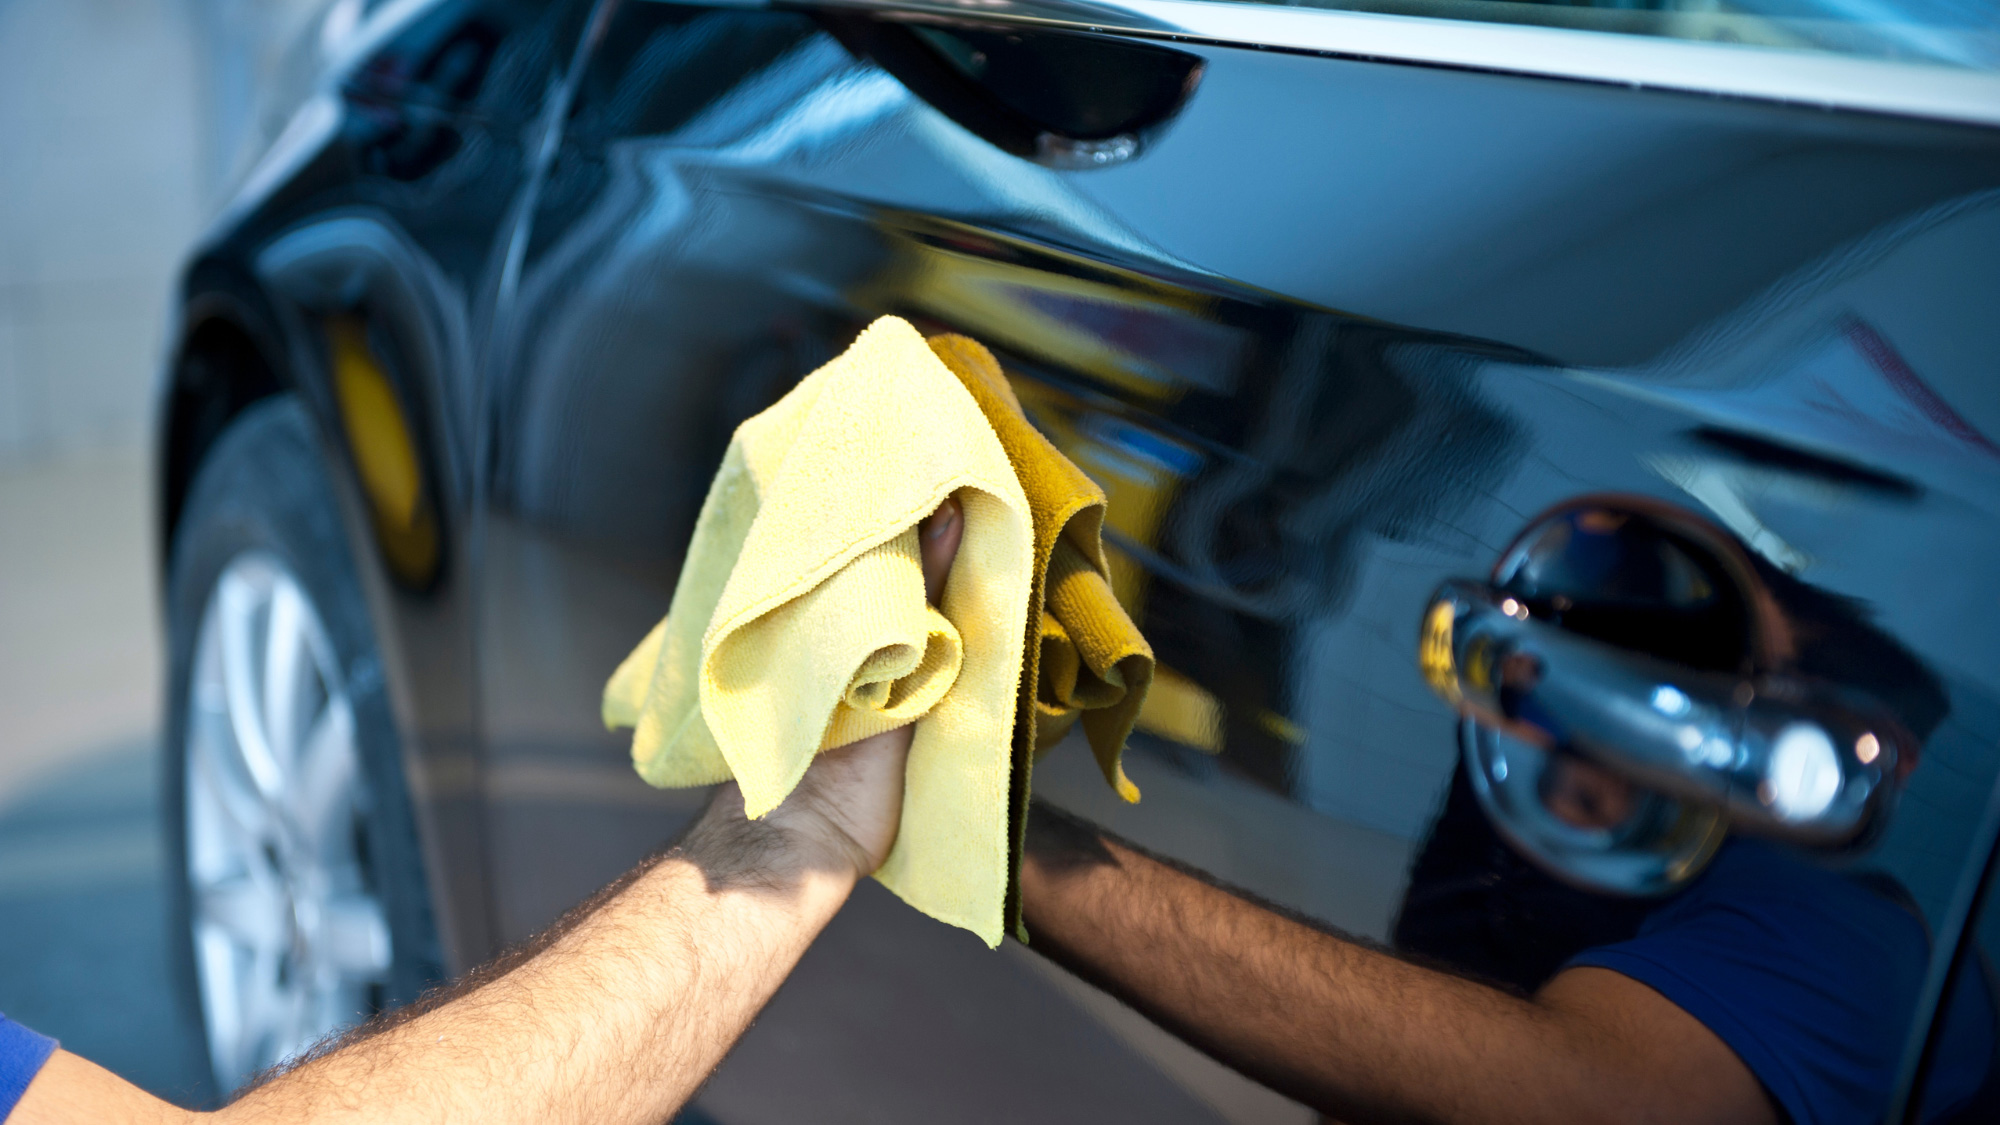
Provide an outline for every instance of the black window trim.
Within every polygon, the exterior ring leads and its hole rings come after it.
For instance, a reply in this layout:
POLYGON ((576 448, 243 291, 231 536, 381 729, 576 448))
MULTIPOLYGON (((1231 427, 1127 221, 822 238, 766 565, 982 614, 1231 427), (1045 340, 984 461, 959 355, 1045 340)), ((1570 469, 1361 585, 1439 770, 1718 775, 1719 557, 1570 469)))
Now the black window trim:
MULTIPOLYGON (((1244 46, 1347 58, 1564 79, 1622 87, 1723 95, 1747 100, 2000 127, 2000 72, 1584 30, 1298 7, 1230 0, 811 0, 806 6, 934 15, 1228 46, 1244 46)), ((710 0, 709 7, 801 6, 787 0, 710 0)), ((642 2, 694 2, 690 0, 638 0, 642 2)))

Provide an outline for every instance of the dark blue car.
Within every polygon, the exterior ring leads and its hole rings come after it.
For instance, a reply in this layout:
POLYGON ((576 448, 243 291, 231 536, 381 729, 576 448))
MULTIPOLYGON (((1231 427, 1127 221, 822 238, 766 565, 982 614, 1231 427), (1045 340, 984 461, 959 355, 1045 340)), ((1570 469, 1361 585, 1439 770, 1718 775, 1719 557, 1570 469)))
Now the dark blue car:
MULTIPOLYGON (((188 262, 159 403, 159 515, 172 663, 167 773, 184 961, 219 1090, 526 937, 667 839, 704 795, 648 789, 598 710, 605 677, 666 610, 702 497, 732 432, 886 313, 979 339, 998 355, 1032 422, 1106 490, 1113 585, 1161 661, 1127 764, 1145 799, 1119 803, 1080 744, 1059 746, 1034 769, 1034 797, 1305 920, 1518 995, 1581 963, 1640 979, 1723 1040, 1758 1080, 1778 1120, 2000 1120, 1992 968, 2000 958, 2000 904, 1988 906, 2000 802, 2000 14, 1986 0, 1354 0, 1275 5, 1196 0, 392 0, 369 10, 188 262)), ((994 952, 867 886, 833 925, 691 1111, 719 1121, 1312 1121, 1317 1114, 1147 1023, 1144 989, 1100 990, 1015 942, 994 952)))

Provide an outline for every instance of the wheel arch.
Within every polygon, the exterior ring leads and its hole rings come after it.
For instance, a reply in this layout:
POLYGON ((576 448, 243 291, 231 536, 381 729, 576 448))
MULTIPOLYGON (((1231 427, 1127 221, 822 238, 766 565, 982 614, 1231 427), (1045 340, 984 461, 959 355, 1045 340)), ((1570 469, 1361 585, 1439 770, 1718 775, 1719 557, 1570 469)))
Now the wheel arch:
MULTIPOLYGON (((438 698, 408 646, 411 625, 405 603, 439 597, 434 574, 418 582, 398 574, 394 544, 384 542, 384 529, 339 400, 328 339, 320 334, 328 313, 356 313, 392 334, 399 353, 413 332, 393 315, 402 311, 365 288, 350 305, 334 301, 267 247, 244 260, 225 249, 195 258, 183 276, 175 330, 155 397, 154 497, 157 570, 164 588, 195 484, 227 429, 252 408, 277 396, 294 395, 309 423, 335 502, 348 553, 361 586, 363 611, 376 644, 416 815, 419 845, 451 966, 463 968, 487 956, 493 947, 477 817, 456 807, 453 768, 468 751, 457 744, 436 745, 432 711, 452 712, 460 701, 438 698)), ((426 471, 436 464, 433 387, 400 367, 391 367, 397 399, 410 407, 410 426, 426 471)), ((436 478, 426 481, 426 503, 438 496, 436 478)), ((311 235, 325 223, 309 223, 299 230, 311 235)))
POLYGON ((291 389, 281 336, 269 300, 248 276, 221 259, 199 258, 188 268, 182 288, 178 334, 169 354, 159 404, 157 443, 157 556, 164 568, 183 509, 202 461, 231 421, 256 402, 291 389))

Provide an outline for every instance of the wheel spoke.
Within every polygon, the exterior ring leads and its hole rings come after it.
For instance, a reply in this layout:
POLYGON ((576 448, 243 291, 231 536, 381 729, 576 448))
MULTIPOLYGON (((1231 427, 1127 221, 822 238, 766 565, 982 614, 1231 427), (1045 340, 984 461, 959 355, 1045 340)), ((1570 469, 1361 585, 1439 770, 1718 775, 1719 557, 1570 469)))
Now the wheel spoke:
POLYGON ((194 897, 192 926, 210 1043, 219 1081, 231 1087, 365 1014, 369 986, 386 978, 395 960, 385 906, 366 870, 356 814, 369 806, 358 752, 355 714, 315 605, 294 576, 274 556, 254 551, 231 561, 219 577, 196 643, 185 736, 187 875, 194 897))
POLYGON ((308 715, 301 713, 309 695, 304 681, 313 671, 308 644, 305 602, 296 584, 283 577, 275 582, 266 622, 260 703, 271 756, 283 769, 293 766, 308 715))
POLYGON ((185 746, 186 795, 191 869, 215 873, 225 861, 221 853, 240 849, 243 840, 261 838, 268 822, 268 810, 235 746, 235 730, 229 709, 220 638, 219 604, 211 606, 198 641, 190 681, 185 746))
POLYGON ((280 1029, 272 1046, 270 1063, 276 1063, 293 1059, 315 1043, 324 1034, 331 1029, 321 1022, 316 1011, 314 981, 300 976, 307 971, 304 967, 296 964, 291 967, 293 975, 283 995, 284 1006, 280 1029))
POLYGON ((236 876, 198 889, 196 904, 199 921, 214 925, 239 946, 256 951, 280 951, 286 944, 283 893, 281 889, 253 876, 236 876))
POLYGON ((292 788, 288 796, 294 822, 310 855, 329 857, 351 848, 351 842, 334 834, 345 828, 344 815, 353 808, 356 767, 352 710, 344 698, 336 697, 322 710, 301 745, 292 788))
POLYGON ((205 1019, 215 1066, 233 1077, 226 1083, 233 1088, 235 1078, 245 1073, 242 1046, 247 1034, 245 1022, 249 1007, 241 990, 244 978, 238 967, 244 957, 227 935, 214 928, 196 924, 195 931, 195 950, 205 1019))
POLYGON ((270 809, 242 774, 231 770, 226 759, 234 756, 214 744, 230 740, 226 726, 190 740, 189 782, 190 844, 190 873, 199 877, 220 874, 223 870, 249 870, 262 859, 253 854, 270 834, 270 809))
POLYGON ((224 695, 237 754, 258 790, 268 798, 283 790, 283 777, 268 740, 259 674, 262 664, 257 655, 255 625, 262 598, 249 579, 233 569, 224 573, 216 592, 216 623, 221 649, 224 695))
POLYGON ((243 1035, 240 1055, 243 1079, 276 1062, 280 1056, 277 1052, 288 1035, 291 1011, 294 1005, 290 994, 293 990, 279 979, 284 957, 282 951, 260 951, 251 952, 243 973, 245 979, 243 1035))
POLYGON ((358 894, 332 896, 323 906, 320 956, 323 963, 343 976, 365 980, 380 979, 390 968, 392 950, 390 932, 382 903, 373 896, 358 894))

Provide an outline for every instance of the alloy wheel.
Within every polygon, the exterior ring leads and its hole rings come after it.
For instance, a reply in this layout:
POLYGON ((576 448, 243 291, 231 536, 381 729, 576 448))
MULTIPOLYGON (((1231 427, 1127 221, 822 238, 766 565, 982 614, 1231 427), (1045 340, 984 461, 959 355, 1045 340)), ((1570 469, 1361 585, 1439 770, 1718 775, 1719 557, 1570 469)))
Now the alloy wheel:
POLYGON ((186 860, 195 966, 211 1058, 220 1088, 231 1091, 261 1070, 298 1054, 332 1032, 358 1021, 379 1005, 393 960, 385 905, 370 868, 367 830, 368 795, 360 766, 353 703, 320 616, 300 582, 273 554, 247 551, 223 568, 202 615, 188 689, 185 771, 186 860))

